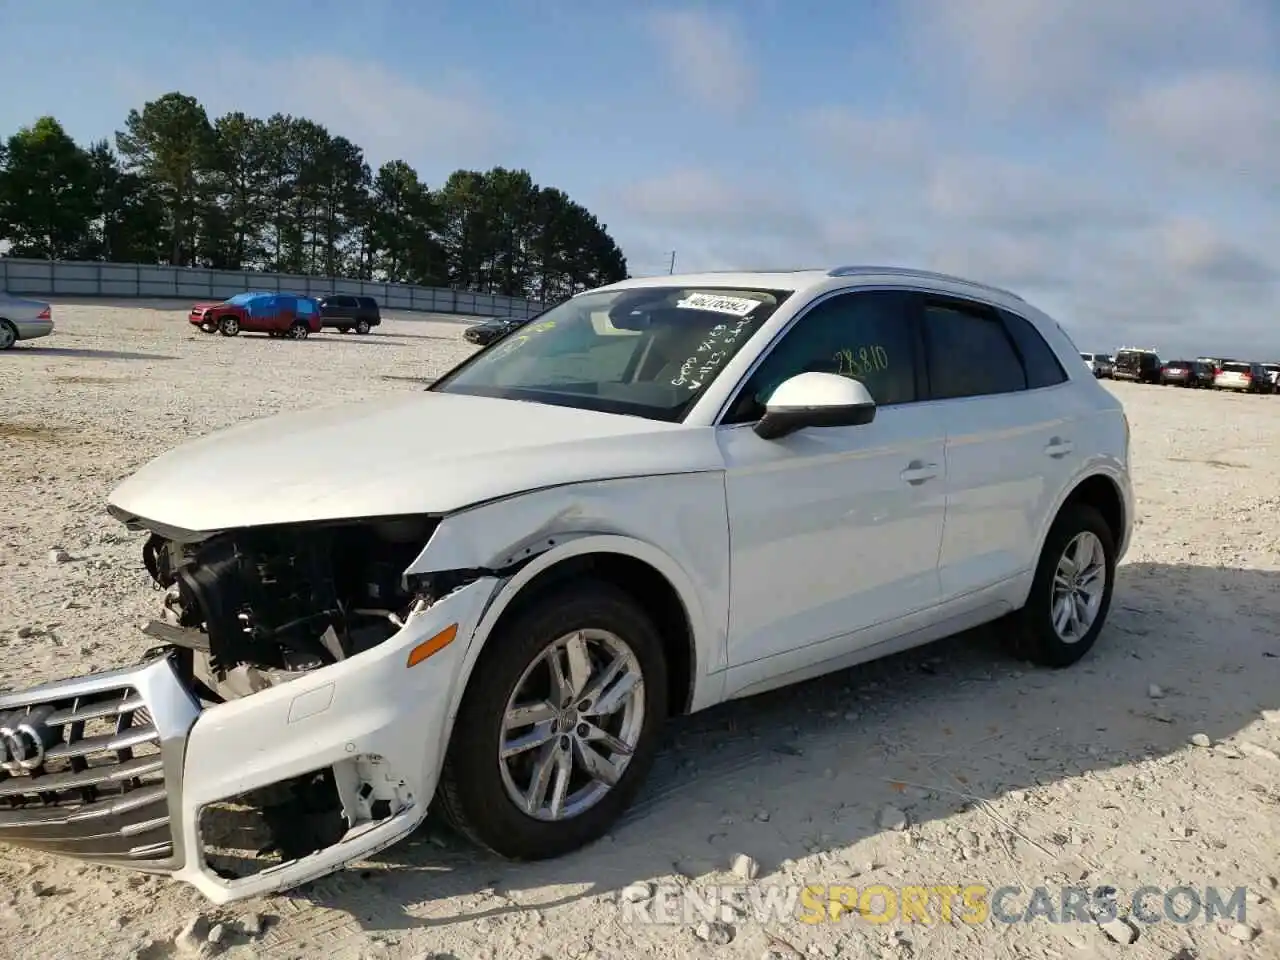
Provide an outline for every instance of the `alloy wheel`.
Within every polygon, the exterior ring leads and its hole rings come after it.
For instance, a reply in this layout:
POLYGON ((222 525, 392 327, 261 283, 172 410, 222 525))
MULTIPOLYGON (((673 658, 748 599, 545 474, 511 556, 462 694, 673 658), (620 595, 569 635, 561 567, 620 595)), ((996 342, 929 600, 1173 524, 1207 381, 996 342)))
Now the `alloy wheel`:
POLYGON ((1088 633, 1097 617, 1105 592, 1107 574, 1105 550, 1100 539, 1091 531, 1082 531, 1069 542, 1060 559, 1054 575, 1051 596, 1051 611, 1054 630, 1064 643, 1077 643, 1088 633))
POLYGON ((636 653, 618 636, 605 630, 582 629, 556 639, 529 665, 515 686, 504 713, 498 760, 507 797, 525 814, 538 820, 559 821, 576 817, 599 802, 619 782, 639 742, 646 721, 642 671, 636 653))

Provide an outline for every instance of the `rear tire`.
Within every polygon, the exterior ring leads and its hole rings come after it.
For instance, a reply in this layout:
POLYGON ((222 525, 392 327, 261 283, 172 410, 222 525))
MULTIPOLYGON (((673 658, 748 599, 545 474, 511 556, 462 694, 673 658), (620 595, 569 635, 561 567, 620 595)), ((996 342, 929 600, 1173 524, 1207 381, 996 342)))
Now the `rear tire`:
POLYGON ((366 320, 359 320, 355 326, 356 334, 365 335, 369 333, 371 328, 369 322, 366 320))
POLYGON ((1058 515, 1045 541, 1026 604, 1009 618, 1008 646, 1015 656, 1039 665, 1056 668, 1070 666, 1082 658, 1093 646, 1106 621, 1113 593, 1116 561, 1116 545, 1110 529, 1098 510, 1083 504, 1067 504, 1058 515), (1102 578, 1101 590, 1094 596, 1088 591, 1095 581, 1089 577, 1102 578), (1074 611, 1075 619, 1064 616, 1074 611))
POLYGON ((343 325, 338 327, 340 333, 347 334, 351 332, 351 326, 343 325))
POLYGON ((620 589, 601 581, 577 582, 536 598, 489 638, 475 666, 455 722, 435 799, 458 832, 501 856, 522 861, 562 856, 600 838, 631 803, 650 769, 667 709, 667 668, 661 638, 644 610, 620 589), (559 697, 543 657, 575 636, 592 656, 576 661, 558 648, 555 654, 567 676, 578 681, 570 691, 559 697), (625 664, 618 676, 635 680, 629 696, 597 713, 596 703, 610 700, 623 684, 618 680, 601 683, 608 663, 625 664), (527 713, 535 702, 541 712, 538 719, 517 726, 508 722, 513 703, 527 713), (540 731, 546 739, 503 760, 503 749, 540 731), (614 767, 604 779, 588 774, 584 763, 601 761, 614 767), (578 785, 566 778, 561 792, 557 759, 569 765, 578 785), (534 787, 538 768, 549 770, 539 794, 534 787), (517 805, 516 796, 532 797, 528 812, 517 805), (621 773, 611 787, 607 782, 620 766, 621 773), (554 798, 564 797, 557 815, 554 798), (574 671, 574 662, 590 667, 574 671))
POLYGON ((288 334, 290 338, 299 340, 308 338, 309 330, 305 323, 297 322, 289 329, 288 334))

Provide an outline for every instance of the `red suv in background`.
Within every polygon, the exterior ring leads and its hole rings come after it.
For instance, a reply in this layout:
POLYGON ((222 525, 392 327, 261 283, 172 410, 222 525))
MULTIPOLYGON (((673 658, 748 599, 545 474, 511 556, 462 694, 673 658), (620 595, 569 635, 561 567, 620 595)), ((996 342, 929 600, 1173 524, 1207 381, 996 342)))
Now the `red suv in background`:
POLYGON ((235 336, 241 332, 266 333, 270 336, 302 339, 321 330, 320 311, 316 299, 290 294, 260 293, 244 293, 221 302, 196 304, 190 311, 189 322, 207 333, 219 332, 225 336, 235 336))

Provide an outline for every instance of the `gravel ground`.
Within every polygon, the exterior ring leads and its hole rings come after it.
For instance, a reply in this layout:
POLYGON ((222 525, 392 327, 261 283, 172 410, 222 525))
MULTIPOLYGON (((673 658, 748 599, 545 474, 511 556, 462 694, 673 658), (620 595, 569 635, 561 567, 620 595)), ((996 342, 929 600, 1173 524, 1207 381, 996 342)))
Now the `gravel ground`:
MULTIPOLYGON (((923 957, 1178 958, 1280 957, 1280 918, 1275 913, 1280 847, 1280 399, 1115 384, 1132 422, 1140 526, 1120 576, 1110 622, 1093 654, 1071 671, 1032 670, 1003 658, 988 630, 674 723, 643 799, 607 841, 556 862, 515 866, 478 853, 430 820, 418 834, 365 864, 287 894, 216 910, 184 886, 8 849, 0 859, 0 958, 314 957, 601 958, 923 957), (646 904, 665 884, 703 891, 730 881, 757 891, 788 884, 1018 886, 1004 910, 1023 912, 1036 885, 1114 886, 1123 905, 1138 887, 1249 888, 1245 920, 1097 922, 966 923, 929 905, 931 923, 853 919, 817 924, 736 914, 711 923, 692 915, 661 926, 628 921, 623 903, 646 904)), ((157 599, 141 563, 139 536, 126 534, 102 509, 108 490, 143 462, 184 440, 238 421, 305 404, 343 403, 414 389, 468 353, 460 318, 394 316, 369 337, 324 334, 302 342, 206 336, 185 324, 185 304, 128 305, 56 304, 57 334, 0 356, 0 686, 13 687, 130 662, 149 644, 136 628, 153 615, 157 599)))

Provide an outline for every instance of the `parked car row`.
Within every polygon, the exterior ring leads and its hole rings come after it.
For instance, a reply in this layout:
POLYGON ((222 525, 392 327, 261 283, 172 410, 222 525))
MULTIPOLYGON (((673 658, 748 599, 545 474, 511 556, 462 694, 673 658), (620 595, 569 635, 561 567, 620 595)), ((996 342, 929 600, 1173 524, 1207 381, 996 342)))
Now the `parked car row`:
POLYGON ((197 303, 190 309, 189 322, 207 333, 220 333, 225 336, 235 336, 241 333, 265 333, 272 337, 303 339, 326 328, 335 328, 344 333, 354 331, 363 335, 382 322, 377 302, 369 296, 335 295, 318 298, 289 294, 262 292, 250 292, 237 295, 223 301, 197 303))
MULTIPOLYGON (((318 298, 286 293, 246 292, 221 301, 200 302, 193 305, 188 314, 189 323, 210 334, 218 333, 230 337, 245 333, 264 333, 273 338, 302 339, 326 329, 335 329, 344 334, 354 332, 363 336, 382 323, 377 300, 367 296, 336 294, 318 298)), ((17 342, 49 336, 53 332, 52 307, 46 302, 19 297, 0 291, 0 351, 11 349, 17 342)), ((486 345, 524 325, 527 319, 505 317, 479 322, 468 327, 463 336, 472 343, 486 345)))
POLYGON ((1105 377, 1142 383, 1268 394, 1280 392, 1280 362, 1245 361, 1226 358, 1200 357, 1193 360, 1177 359, 1163 362, 1154 349, 1127 347, 1116 352, 1114 359, 1104 354, 1081 353, 1081 357, 1099 378, 1105 377))

